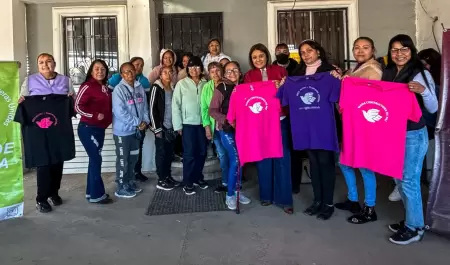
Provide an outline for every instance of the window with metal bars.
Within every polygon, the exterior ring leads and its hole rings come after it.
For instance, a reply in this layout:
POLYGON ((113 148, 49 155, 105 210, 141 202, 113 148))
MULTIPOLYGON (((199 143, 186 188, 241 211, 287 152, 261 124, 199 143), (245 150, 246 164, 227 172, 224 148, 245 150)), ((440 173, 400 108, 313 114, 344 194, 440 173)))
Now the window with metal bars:
POLYGON ((100 16, 98 17, 65 17, 63 22, 65 39, 64 42, 65 73, 70 76, 75 86, 79 85, 85 80, 87 72, 92 61, 96 59, 101 59, 105 61, 108 66, 109 75, 117 73, 119 68, 118 53, 118 44, 117 17, 113 16, 100 16))
POLYGON ((325 10, 320 9, 316 10, 288 10, 278 11, 278 43, 285 43, 289 45, 290 50, 296 50, 302 41, 308 39, 314 39, 322 45, 332 60, 332 63, 335 63, 342 67, 347 63, 347 58, 349 54, 348 48, 347 27, 347 9, 341 9, 325 10))
POLYGON ((207 44, 211 38, 216 38, 221 41, 223 50, 223 25, 222 13, 218 12, 209 12, 207 13, 170 14, 159 14, 159 42, 160 48, 169 48, 175 51, 178 55, 182 52, 190 52, 197 56, 203 56, 207 51, 207 44))

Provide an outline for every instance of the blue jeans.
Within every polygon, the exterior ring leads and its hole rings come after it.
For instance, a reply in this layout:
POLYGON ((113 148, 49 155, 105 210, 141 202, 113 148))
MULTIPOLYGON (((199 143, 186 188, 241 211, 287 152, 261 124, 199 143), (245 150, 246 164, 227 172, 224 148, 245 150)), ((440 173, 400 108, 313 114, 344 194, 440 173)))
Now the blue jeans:
POLYGON ((213 136, 213 141, 216 148, 216 152, 220 163, 220 165, 222 176, 222 183, 225 187, 226 186, 228 182, 229 170, 229 164, 228 160, 227 151, 224 146, 223 143, 222 136, 219 132, 219 131, 215 130, 213 136))
POLYGON ((103 181, 101 175, 101 170, 102 160, 101 151, 104 143, 105 133, 105 129, 93 126, 88 125, 80 122, 78 126, 78 135, 80 140, 84 147, 89 158, 88 171, 87 175, 86 198, 91 202, 98 202, 106 198, 105 190, 103 181))
MULTIPOLYGON (((239 159, 235 141, 235 134, 227 132, 221 131, 219 132, 222 142, 223 146, 226 151, 228 165, 227 163, 228 176, 227 177, 228 181, 227 185, 228 189, 228 196, 233 196, 235 192, 237 184, 237 178, 241 172, 239 164, 239 159)), ((238 184, 241 185, 241 183, 238 184)))
MULTIPOLYGON (((376 203, 376 177, 373 171, 363 168, 359 168, 360 172, 361 172, 364 184, 365 196, 365 204, 370 207, 374 207, 376 203)), ((358 202, 358 193, 356 184, 356 180, 355 169, 353 168, 339 163, 340 168, 344 176, 347 185, 348 191, 348 199, 353 202, 358 202)))
POLYGON ((405 223, 407 227, 413 230, 424 228, 424 220, 420 182, 421 180, 421 174, 423 163, 428 147, 428 134, 426 128, 419 129, 421 130, 408 131, 406 137, 404 168, 403 169, 403 180, 394 179, 402 198, 406 213, 405 223))
POLYGON ((282 207, 292 207, 293 205, 292 191, 291 174, 291 165, 289 131, 289 122, 288 117, 281 121, 281 128, 283 151, 283 158, 270 158, 257 162, 257 166, 259 182, 260 196, 261 202, 272 202, 282 207))

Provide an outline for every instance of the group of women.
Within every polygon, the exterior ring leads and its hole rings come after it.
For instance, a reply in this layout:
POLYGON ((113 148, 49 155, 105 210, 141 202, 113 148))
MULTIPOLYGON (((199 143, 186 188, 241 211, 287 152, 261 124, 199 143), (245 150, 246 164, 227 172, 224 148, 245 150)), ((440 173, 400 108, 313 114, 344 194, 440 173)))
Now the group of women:
MULTIPOLYGON (((148 79, 142 75, 143 59, 137 57, 122 65, 119 73, 108 80, 108 67, 103 60, 94 60, 76 97, 75 109, 82 116, 78 129, 79 137, 89 156, 89 165, 86 198, 93 203, 112 203, 111 199, 105 191, 101 177, 101 152, 106 128, 112 123, 117 157, 117 197, 131 198, 143 190, 136 184, 135 166, 138 161, 144 133, 148 127, 155 135, 157 173, 158 177, 157 188, 168 191, 182 185, 171 176, 171 166, 177 136, 181 136, 183 152, 183 190, 188 195, 196 194, 196 188, 205 189, 209 187, 202 173, 207 153, 207 143, 214 142, 222 171, 222 184, 215 192, 226 192, 226 204, 229 209, 236 209, 237 200, 246 205, 252 201, 241 192, 240 197, 236 199, 237 180, 242 173, 235 141, 235 127, 226 120, 231 94, 235 86, 244 83, 273 80, 279 88, 287 76, 301 76, 329 72, 340 79, 349 76, 408 84, 424 113, 435 114, 438 107, 435 89, 435 80, 424 64, 428 58, 420 58, 413 42, 408 35, 397 35, 390 40, 386 65, 381 65, 375 58, 376 50, 372 39, 360 36, 353 44, 353 54, 357 64, 355 68, 343 71, 330 63, 325 50, 314 40, 303 41, 298 48, 301 58, 300 64, 285 58, 287 45, 281 44, 276 48, 277 60, 272 64, 270 53, 264 44, 257 44, 250 48, 248 60, 251 70, 243 74, 239 63, 221 53, 219 40, 213 39, 208 43, 209 53, 201 58, 187 54, 182 58, 180 67, 175 65, 176 55, 172 50, 162 49, 160 56, 160 65, 153 68, 148 79)), ((324 220, 330 219, 335 208, 351 211, 354 215, 348 218, 349 223, 360 224, 378 220, 375 212, 376 198, 376 173, 366 169, 359 169, 363 177, 365 194, 364 207, 360 207, 356 184, 355 169, 340 164, 348 189, 347 200, 338 204, 333 203, 335 174, 324 177, 320 167, 325 163, 335 163, 335 153, 328 153, 318 161, 313 152, 308 152, 314 195, 313 203, 303 213, 324 220)), ((393 243, 408 244, 421 239, 424 232, 424 225, 420 185, 421 170, 428 144, 426 123, 423 118, 418 123, 408 122, 403 180, 395 180, 404 204, 406 220, 388 227, 395 233, 389 238, 393 243)), ((292 148, 288 112, 280 117, 280 128, 282 132, 283 157, 262 160, 256 163, 259 181, 261 206, 274 204, 281 207, 285 213, 290 214, 294 212, 292 193, 296 188, 292 183, 297 173, 290 169, 301 162, 292 148)), ((40 62, 45 60, 45 71, 54 71, 54 61, 50 54, 38 56, 39 74, 50 80, 56 73, 48 77, 40 62)), ((74 90, 68 86, 65 93, 72 95, 74 90)), ((338 128, 340 115, 335 115, 338 128)), ((44 202, 40 201, 38 207, 41 211, 44 202)))

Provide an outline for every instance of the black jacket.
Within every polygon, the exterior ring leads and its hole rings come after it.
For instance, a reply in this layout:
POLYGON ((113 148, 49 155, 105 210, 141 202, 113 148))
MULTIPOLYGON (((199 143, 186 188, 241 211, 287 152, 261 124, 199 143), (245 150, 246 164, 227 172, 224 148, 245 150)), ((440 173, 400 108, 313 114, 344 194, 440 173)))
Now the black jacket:
POLYGON ((163 131, 163 124, 165 112, 165 92, 162 84, 159 79, 153 83, 150 92, 149 103, 150 125, 150 129, 156 134, 163 131))
POLYGON ((75 138, 71 118, 75 116, 74 105, 73 98, 66 95, 52 95, 32 96, 27 97, 17 108, 14 121, 21 124, 22 133, 24 145, 25 160, 25 164, 27 168, 52 165, 73 159, 75 156, 75 138))
MULTIPOLYGON (((291 58, 289 58, 289 63, 287 67, 285 68, 288 73, 288 76, 291 76, 295 68, 297 67, 298 63, 297 61, 291 58)), ((278 64, 277 60, 275 60, 272 64, 276 65, 278 64)))

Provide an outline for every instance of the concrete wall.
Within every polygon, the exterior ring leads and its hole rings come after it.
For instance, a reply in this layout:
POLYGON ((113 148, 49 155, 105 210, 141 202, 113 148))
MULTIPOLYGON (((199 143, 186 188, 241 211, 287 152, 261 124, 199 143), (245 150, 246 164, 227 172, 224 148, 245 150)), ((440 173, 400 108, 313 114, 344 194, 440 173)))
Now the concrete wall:
POLYGON ((53 53, 53 41, 52 18, 52 7, 75 6, 79 6, 108 5, 126 4, 126 0, 121 1, 113 1, 97 3, 69 3, 47 4, 28 4, 26 12, 27 26, 27 40, 28 52, 30 63, 30 72, 32 73, 37 71, 35 60, 39 54, 44 52, 53 53))
POLYGON ((450 0, 422 0, 423 8, 417 0, 416 4, 417 32, 417 45, 419 49, 429 48, 433 48, 437 50, 436 42, 433 37, 432 32, 433 20, 429 17, 433 17, 437 16, 438 20, 435 24, 434 29, 439 48, 443 47, 442 46, 442 28, 441 23, 443 23, 445 28, 450 28, 450 15, 447 14, 450 9, 450 0), (425 14, 424 7, 427 12, 425 14))

